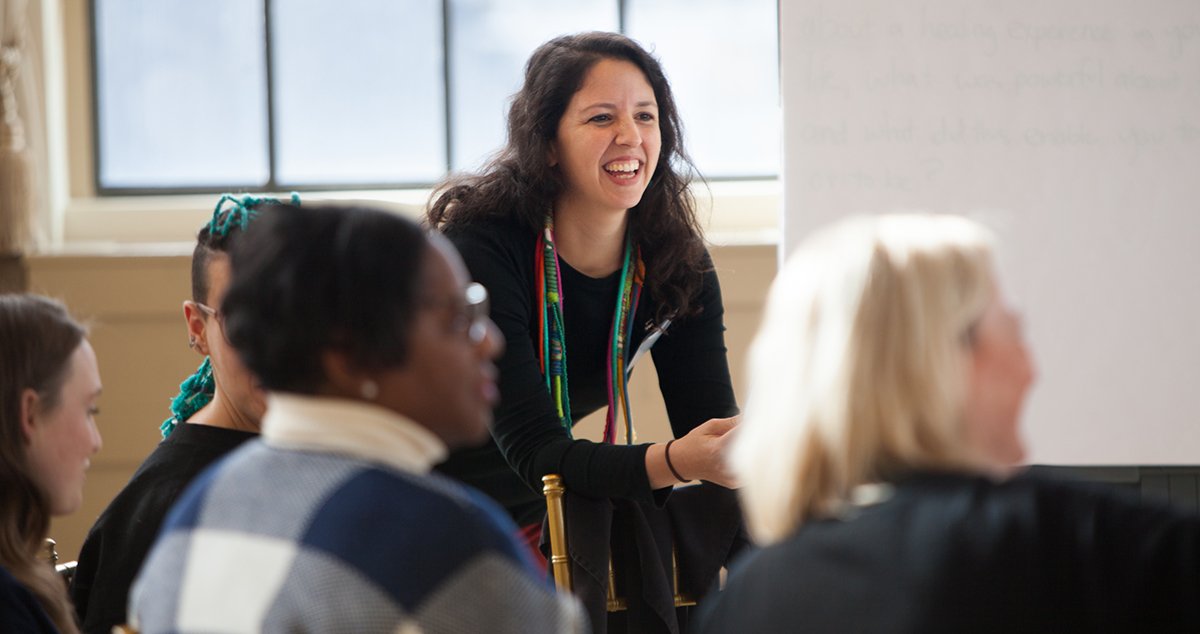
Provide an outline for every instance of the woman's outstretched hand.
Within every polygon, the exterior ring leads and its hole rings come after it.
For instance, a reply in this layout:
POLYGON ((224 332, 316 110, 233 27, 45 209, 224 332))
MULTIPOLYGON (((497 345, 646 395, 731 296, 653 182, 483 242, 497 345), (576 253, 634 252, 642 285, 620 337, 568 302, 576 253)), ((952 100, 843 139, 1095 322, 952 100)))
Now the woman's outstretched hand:
POLYGON ((667 464, 666 442, 652 445, 646 455, 647 470, 652 488, 662 488, 679 482, 671 468, 687 481, 702 480, 730 488, 736 488, 736 481, 726 466, 725 455, 728 444, 740 420, 739 416, 728 418, 711 419, 698 426, 686 435, 673 441, 670 447, 670 465, 667 464))

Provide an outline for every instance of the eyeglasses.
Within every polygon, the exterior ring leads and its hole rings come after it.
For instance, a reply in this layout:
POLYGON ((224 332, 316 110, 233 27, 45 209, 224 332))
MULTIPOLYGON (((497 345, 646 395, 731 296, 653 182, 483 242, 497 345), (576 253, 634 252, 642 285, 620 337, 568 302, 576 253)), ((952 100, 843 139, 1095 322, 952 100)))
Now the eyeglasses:
POLYGON ((193 304, 208 317, 212 317, 216 320, 223 338, 228 342, 228 338, 225 333, 224 314, 218 310, 211 307, 201 302, 197 302, 193 301, 193 304))
POLYGON ((217 317, 219 312, 215 309, 203 303, 199 302, 193 302, 196 306, 198 308, 207 315, 211 317, 217 317))
POLYGON ((454 308, 454 314, 448 326, 453 333, 465 335, 469 342, 475 345, 482 343, 488 334, 490 305, 489 296, 485 287, 478 283, 471 283, 465 288, 461 301, 457 298, 445 301, 427 300, 423 303, 426 307, 437 308, 448 306, 454 308))
POLYGON ((201 302, 193 302, 197 308, 207 316, 215 318, 223 332, 224 328, 224 314, 221 312, 201 302))

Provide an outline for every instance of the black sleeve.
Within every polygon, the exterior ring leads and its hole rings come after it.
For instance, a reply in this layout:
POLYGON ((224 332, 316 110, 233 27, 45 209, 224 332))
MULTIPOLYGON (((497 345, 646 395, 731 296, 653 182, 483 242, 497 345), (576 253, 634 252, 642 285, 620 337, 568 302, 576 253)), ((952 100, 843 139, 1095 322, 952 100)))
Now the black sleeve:
POLYGON ((509 464, 532 489, 541 492, 541 477, 551 472, 561 474, 567 487, 576 493, 594 497, 618 497, 654 502, 644 464, 647 445, 630 446, 612 445, 571 439, 561 426, 541 374, 535 346, 534 271, 536 237, 522 228, 506 225, 487 225, 448 231, 447 235, 458 249, 475 280, 487 287, 491 300, 491 316, 506 339, 506 350, 498 361, 501 401, 496 410, 492 432, 497 445, 509 464))
POLYGON ((724 311, 719 280, 709 261, 709 271, 705 273, 703 283, 697 301, 700 307, 700 313, 672 324, 652 350, 661 390, 675 438, 682 437, 706 420, 737 415, 738 409, 731 381, 724 338, 724 311))

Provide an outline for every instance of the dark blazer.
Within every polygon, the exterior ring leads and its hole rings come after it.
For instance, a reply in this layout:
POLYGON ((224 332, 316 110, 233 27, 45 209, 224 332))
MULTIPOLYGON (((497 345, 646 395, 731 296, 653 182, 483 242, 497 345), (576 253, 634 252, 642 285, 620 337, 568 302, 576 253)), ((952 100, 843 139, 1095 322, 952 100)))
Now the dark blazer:
POLYGON ((894 484, 890 497, 873 506, 852 508, 844 517, 807 523, 791 538, 742 558, 732 567, 726 590, 702 605, 699 632, 995 632, 1200 631, 1200 516, 1149 503, 1107 488, 1024 474, 999 484, 981 476, 921 473, 894 484))

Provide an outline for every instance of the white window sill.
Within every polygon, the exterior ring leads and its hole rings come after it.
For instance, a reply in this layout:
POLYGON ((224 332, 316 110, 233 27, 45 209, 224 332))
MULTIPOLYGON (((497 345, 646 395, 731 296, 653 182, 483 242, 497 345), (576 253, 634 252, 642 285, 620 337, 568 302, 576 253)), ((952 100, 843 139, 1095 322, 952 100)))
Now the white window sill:
MULTIPOLYGON (((41 251, 46 254, 166 255, 190 252, 196 232, 210 217, 218 195, 187 195, 106 197, 71 199, 63 212, 63 244, 41 251)), ((756 181, 716 181, 694 189, 701 221, 705 225, 709 242, 719 245, 779 244, 781 184, 778 180, 756 181)), ((305 201, 360 202, 391 209, 413 219, 419 219, 429 196, 428 189, 308 192, 300 194, 305 201)), ((289 195, 285 192, 274 195, 285 201, 289 195)))

